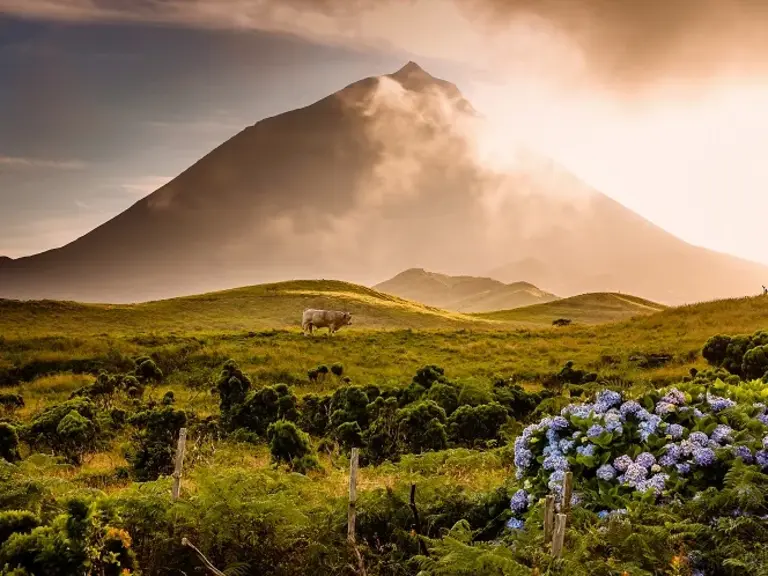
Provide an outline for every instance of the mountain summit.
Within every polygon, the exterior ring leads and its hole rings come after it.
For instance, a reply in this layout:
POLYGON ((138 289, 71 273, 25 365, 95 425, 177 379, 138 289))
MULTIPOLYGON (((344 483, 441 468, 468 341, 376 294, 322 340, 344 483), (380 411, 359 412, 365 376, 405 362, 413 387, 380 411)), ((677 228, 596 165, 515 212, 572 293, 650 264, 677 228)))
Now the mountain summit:
POLYGON ((768 277, 766 267, 689 246, 547 162, 525 163, 506 173, 494 172, 479 161, 469 134, 461 129, 464 118, 478 119, 455 85, 432 76, 411 61, 390 75, 362 79, 311 105, 257 122, 218 147, 164 186, 84 236, 60 248, 25 258, 0 261, 0 297, 73 299, 83 301, 134 302, 292 278, 337 278, 366 284, 416 266, 458 275, 492 276, 504 282, 524 280, 563 296, 586 291, 622 291, 669 304, 753 293, 768 277))

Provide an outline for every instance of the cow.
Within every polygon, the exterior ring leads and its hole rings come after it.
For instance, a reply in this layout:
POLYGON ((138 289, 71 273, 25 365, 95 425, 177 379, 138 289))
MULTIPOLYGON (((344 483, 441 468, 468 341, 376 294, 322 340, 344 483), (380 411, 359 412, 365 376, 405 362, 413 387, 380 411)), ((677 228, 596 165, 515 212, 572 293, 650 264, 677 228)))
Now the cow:
POLYGON ((339 311, 311 309, 307 309, 303 311, 302 322, 302 326, 305 336, 312 334, 313 328, 323 328, 327 327, 329 336, 343 326, 352 324, 351 313, 339 311))

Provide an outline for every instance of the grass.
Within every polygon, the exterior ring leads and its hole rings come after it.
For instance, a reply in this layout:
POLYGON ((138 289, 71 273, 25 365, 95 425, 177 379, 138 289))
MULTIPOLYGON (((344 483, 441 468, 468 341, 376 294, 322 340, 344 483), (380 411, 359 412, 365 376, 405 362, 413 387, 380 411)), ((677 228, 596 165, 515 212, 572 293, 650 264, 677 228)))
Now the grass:
POLYGON ((73 302, 0 300, 0 333, 7 338, 31 338, 45 336, 90 336, 104 334, 115 336, 158 334, 210 334, 277 329, 300 329, 301 312, 306 308, 318 308, 348 310, 353 313, 353 325, 343 331, 412 329, 453 330, 464 328, 478 330, 502 330, 551 324, 551 320, 566 313, 577 322, 588 324, 613 321, 657 311, 661 306, 629 296, 594 294, 507 311, 472 315, 443 310, 407 300, 358 285, 337 281, 295 281, 262 285, 132 305, 82 304, 73 302))

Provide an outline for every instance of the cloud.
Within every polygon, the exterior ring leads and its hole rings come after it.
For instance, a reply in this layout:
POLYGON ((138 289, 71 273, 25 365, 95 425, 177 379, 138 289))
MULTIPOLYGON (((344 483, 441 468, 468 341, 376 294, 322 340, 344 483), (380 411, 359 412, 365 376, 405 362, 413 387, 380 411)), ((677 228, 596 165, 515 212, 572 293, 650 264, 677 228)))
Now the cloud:
POLYGON ((36 169, 59 170, 83 170, 89 167, 87 163, 77 160, 56 160, 22 157, 0 156, 0 171, 4 168, 13 169, 36 169))
POLYGON ((559 75, 577 76, 586 71, 614 89, 635 90, 662 77, 699 81, 718 74, 748 74, 768 67, 764 54, 768 46, 768 4, 762 0, 389 0, 107 0, 0 0, 0 12, 24 17, 83 22, 142 22, 203 28, 268 31, 298 35, 313 41, 357 47, 402 51, 417 56, 444 59, 491 72, 541 73, 541 69, 556 70, 559 75))

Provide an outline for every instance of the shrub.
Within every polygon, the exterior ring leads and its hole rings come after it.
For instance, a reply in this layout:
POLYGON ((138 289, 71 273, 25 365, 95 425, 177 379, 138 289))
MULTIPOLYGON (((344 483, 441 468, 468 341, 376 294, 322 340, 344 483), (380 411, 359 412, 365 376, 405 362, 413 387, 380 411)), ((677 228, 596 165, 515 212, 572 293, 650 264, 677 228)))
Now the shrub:
POLYGON ((292 469, 303 472, 312 461, 307 458, 312 452, 311 444, 307 434, 297 428, 293 421, 279 420, 269 425, 267 432, 270 451, 275 462, 288 464, 292 469))
POLYGON ((132 446, 127 458, 132 466, 135 477, 140 481, 156 480, 160 475, 169 475, 173 472, 175 452, 180 429, 186 425, 187 419, 185 412, 177 410, 170 406, 165 406, 139 412, 129 419, 129 423, 135 427, 132 437, 132 446))
POLYGON ((11 415, 18 409, 25 407, 24 399, 21 395, 12 393, 0 393, 0 407, 7 417, 11 415))
POLYGON ((152 358, 146 356, 135 359, 135 377, 141 382, 145 384, 150 383, 159 384, 163 379, 163 373, 152 358))
POLYGON ((320 396, 313 394, 306 394, 301 401, 300 425, 302 429, 313 436, 320 437, 325 435, 330 421, 331 397, 327 396, 320 396))
POLYGON ((84 455, 89 452, 95 450, 96 430, 92 421, 84 417, 75 410, 71 410, 59 423, 56 431, 58 439, 58 448, 65 456, 69 461, 75 464, 80 464, 84 455))
POLYGON ((502 426, 506 423, 508 416, 506 409, 499 404, 495 403, 475 406, 460 406, 448 420, 448 430, 451 441, 457 444, 472 447, 485 442, 499 439, 502 426))
POLYGON ((756 379, 761 378, 768 373, 768 345, 753 347, 745 353, 743 357, 741 370, 744 378, 751 379, 756 379))
POLYGON ((19 443, 18 435, 15 428, 8 423, 0 422, 0 459, 3 459, 9 462, 15 462, 20 459, 18 451, 19 443))
POLYGON ((34 513, 24 510, 12 510, 8 511, 0 512, 0 547, 14 534, 25 534, 30 532, 41 524, 40 520, 34 513))
POLYGON ((241 371, 234 360, 229 360, 224 365, 216 382, 216 388, 218 392, 220 400, 220 407, 222 423, 225 429, 231 429, 232 425, 231 420, 234 414, 235 408, 243 404, 249 391, 251 386, 251 379, 241 371))
POLYGON ((459 407, 459 393, 453 385, 444 383, 437 383, 432 385, 427 394, 427 399, 433 401, 441 407, 446 413, 449 416, 459 407))
POLYGON ((343 365, 339 363, 334 363, 331 367, 331 371, 335 376, 340 378, 343 374, 344 370, 343 365))
POLYGON ((346 422, 355 422, 359 425, 361 429, 367 428, 368 424, 368 409, 369 399, 363 388, 356 386, 351 386, 337 389, 332 396, 330 405, 331 415, 330 419, 331 425, 335 428, 346 422))
POLYGON ((445 429, 446 414, 444 410, 434 402, 429 400, 413 404, 399 410, 397 415, 399 439, 399 445, 408 452, 413 453, 445 449, 447 442, 447 435, 445 429))
MULTIPOLYGON (((293 421, 298 420, 298 412, 296 408, 296 398, 285 384, 279 384, 273 387, 266 387, 250 392, 241 405, 233 406, 230 424, 231 429, 244 428, 261 436, 265 435, 270 424, 282 419, 293 421)), ((222 421, 225 416, 222 412, 222 421)))

